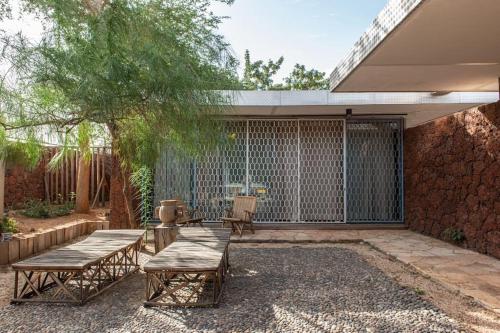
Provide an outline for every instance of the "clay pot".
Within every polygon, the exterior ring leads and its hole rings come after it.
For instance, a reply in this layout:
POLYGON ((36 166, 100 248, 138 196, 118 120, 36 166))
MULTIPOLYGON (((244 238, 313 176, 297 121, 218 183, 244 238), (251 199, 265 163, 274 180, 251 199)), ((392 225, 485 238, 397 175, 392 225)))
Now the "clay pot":
POLYGON ((159 211, 159 217, 162 222, 163 225, 175 225, 176 220, 177 216, 177 201, 175 200, 164 200, 160 202, 161 205, 159 211))

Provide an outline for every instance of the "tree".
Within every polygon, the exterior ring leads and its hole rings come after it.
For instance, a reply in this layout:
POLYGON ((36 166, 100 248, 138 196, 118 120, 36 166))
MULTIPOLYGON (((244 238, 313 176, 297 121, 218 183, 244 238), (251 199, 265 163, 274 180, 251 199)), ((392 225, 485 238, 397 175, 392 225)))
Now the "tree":
MULTIPOLYGON (((85 121, 105 125, 111 138, 113 153, 119 162, 129 226, 133 228, 135 219, 132 207, 132 197, 128 174, 146 166, 152 168, 164 144, 168 143, 192 154, 214 146, 222 140, 219 120, 216 116, 230 107, 230 99, 219 90, 233 88, 237 82, 235 68, 236 62, 223 38, 216 32, 221 19, 209 11, 210 0, 84 0, 25 0, 24 14, 36 14, 46 22, 41 41, 35 44, 20 35, 2 37, 10 48, 11 62, 16 71, 16 89, 23 89, 27 123, 31 127, 46 125, 70 131, 85 121)), ((220 0, 229 4, 233 1, 220 0)))
MULTIPOLYGON (((0 219, 2 218, 4 210, 5 171, 6 167, 13 166, 22 166, 32 170, 38 163, 42 154, 42 148, 39 142, 41 138, 37 137, 36 128, 26 127, 22 126, 23 120, 23 114, 22 109, 17 108, 18 95, 9 89, 6 83, 7 77, 3 74, 0 81, 0 125, 0 164, 0 219), (14 110, 18 112, 11 112, 14 110)), ((0 67, 4 64, 0 61, 0 67)), ((0 3, 0 7, 3 11, 2 5, 0 3)), ((0 18, 5 14, 0 14, 0 18)))
POLYGON ((284 60, 283 56, 276 61, 270 60, 265 64, 264 61, 260 60, 253 62, 251 61, 249 49, 245 51, 244 68, 244 76, 242 82, 244 88, 248 90, 272 90, 274 86, 273 76, 278 72, 282 65, 284 60))
POLYGON ((269 60, 266 64, 261 59, 252 63, 249 50, 245 50, 244 73, 241 83, 244 89, 251 90, 316 90, 329 88, 329 81, 326 77, 326 74, 315 69, 307 70, 304 65, 296 64, 292 72, 284 79, 285 83, 274 83, 274 77, 280 69, 284 61, 284 57, 280 57, 277 61, 269 60))
POLYGON ((89 197, 90 191, 90 165, 92 157, 92 143, 93 129, 91 124, 87 121, 83 121, 74 129, 67 129, 67 130, 64 136, 63 143, 60 147, 59 151, 52 157, 48 164, 48 168, 52 170, 58 169, 64 166, 64 161, 68 158, 74 158, 78 149, 78 168, 75 198, 75 213, 88 213, 90 209, 89 197))
POLYGON ((292 90, 323 90, 329 88, 329 80, 325 77, 325 73, 314 69, 309 70, 308 71, 304 65, 296 64, 292 72, 289 76, 284 79, 287 89, 292 90))

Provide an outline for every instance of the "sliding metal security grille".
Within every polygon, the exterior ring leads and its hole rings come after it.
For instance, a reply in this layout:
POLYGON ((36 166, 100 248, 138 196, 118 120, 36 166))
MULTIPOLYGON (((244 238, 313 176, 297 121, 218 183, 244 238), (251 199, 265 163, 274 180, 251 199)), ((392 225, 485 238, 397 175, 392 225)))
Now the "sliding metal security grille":
POLYGON ((258 200, 255 222, 294 222, 298 220, 298 122, 294 120, 288 121, 259 120, 257 121, 249 121, 248 134, 248 149, 249 195, 256 195, 258 200))
POLYGON ((165 149, 162 153, 156 167, 155 176, 154 192, 155 196, 155 204, 158 205, 160 200, 163 200, 169 198, 182 198, 183 200, 190 201, 192 200, 193 190, 192 173, 193 163, 190 159, 184 158, 168 149, 165 149))
POLYGON ((217 221, 224 213, 225 208, 230 208, 236 195, 255 195, 258 200, 255 222, 289 223, 382 222, 402 222, 402 123, 397 120, 376 120, 348 121, 341 119, 302 119, 284 120, 261 119, 227 121, 225 131, 230 143, 195 161, 180 157, 170 151, 163 154, 156 171, 155 192, 156 203, 165 198, 181 197, 193 207, 198 207, 208 220, 217 221))
POLYGON ((194 196, 193 206, 196 206, 208 220, 218 220, 224 213, 225 208, 230 207, 235 195, 241 195, 246 193, 246 138, 247 124, 243 121, 232 121, 226 123, 226 134, 229 138, 230 143, 214 152, 208 153, 205 157, 196 162, 192 172, 192 176, 194 180, 195 187, 193 188, 194 196))
POLYGON ((402 142, 401 121, 371 120, 369 121, 348 121, 347 127, 347 222, 403 222, 403 217, 402 209, 403 205, 402 198, 402 142))
POLYGON ((306 222, 344 222, 344 191, 343 152, 344 120, 311 120, 300 122, 300 131, 299 135, 300 143, 300 220, 306 222))

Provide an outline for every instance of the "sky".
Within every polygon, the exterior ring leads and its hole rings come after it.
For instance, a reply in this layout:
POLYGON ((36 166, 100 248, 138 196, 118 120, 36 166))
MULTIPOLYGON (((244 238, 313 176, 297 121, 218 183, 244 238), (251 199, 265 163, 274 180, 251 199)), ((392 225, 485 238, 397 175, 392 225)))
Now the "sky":
MULTIPOLYGON (((289 74, 296 63, 304 64, 308 68, 315 68, 329 75, 375 18, 389 0, 236 0, 232 6, 221 4, 213 5, 213 12, 218 15, 228 16, 220 28, 220 32, 224 35, 231 44, 235 54, 242 64, 245 50, 249 49, 252 61, 259 60, 277 59, 281 56, 285 56, 285 62, 277 76, 278 82, 289 74)), ((240 65, 240 74, 242 69, 240 65)))
MULTIPOLYGON (((231 45, 234 53, 242 64, 245 50, 249 49, 253 61, 270 59, 277 60, 280 56, 284 56, 285 61, 276 77, 278 83, 290 73, 296 63, 304 64, 308 68, 314 68, 324 72, 328 75, 348 52, 389 0, 235 0, 234 4, 230 6, 215 1, 212 10, 216 15, 227 16, 220 27, 220 31, 231 45)), ((29 17, 21 21, 0 22, 0 28, 12 32, 16 32, 21 28, 24 34, 31 38, 37 38, 41 29, 40 23, 29 17)), ((238 71, 242 72, 242 65, 238 71)))

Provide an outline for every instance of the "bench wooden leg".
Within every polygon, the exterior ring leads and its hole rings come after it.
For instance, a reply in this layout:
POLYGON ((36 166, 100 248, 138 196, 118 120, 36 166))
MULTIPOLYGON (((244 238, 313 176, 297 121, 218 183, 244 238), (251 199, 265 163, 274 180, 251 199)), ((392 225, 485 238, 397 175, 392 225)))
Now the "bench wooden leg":
POLYGON ((143 305, 147 307, 154 306, 185 307, 199 307, 212 306, 216 305, 219 301, 222 289, 224 264, 221 260, 221 263, 216 271, 190 272, 175 272, 163 273, 162 271, 154 272, 147 272, 146 281, 146 301, 143 305))
POLYGON ((11 303, 15 304, 26 302, 67 303, 82 304, 96 296, 139 269, 138 256, 138 252, 141 247, 142 239, 137 242, 120 251, 115 252, 108 257, 95 264, 84 269, 70 270, 50 270, 46 269, 26 270, 15 270, 15 277, 14 296, 11 303))

